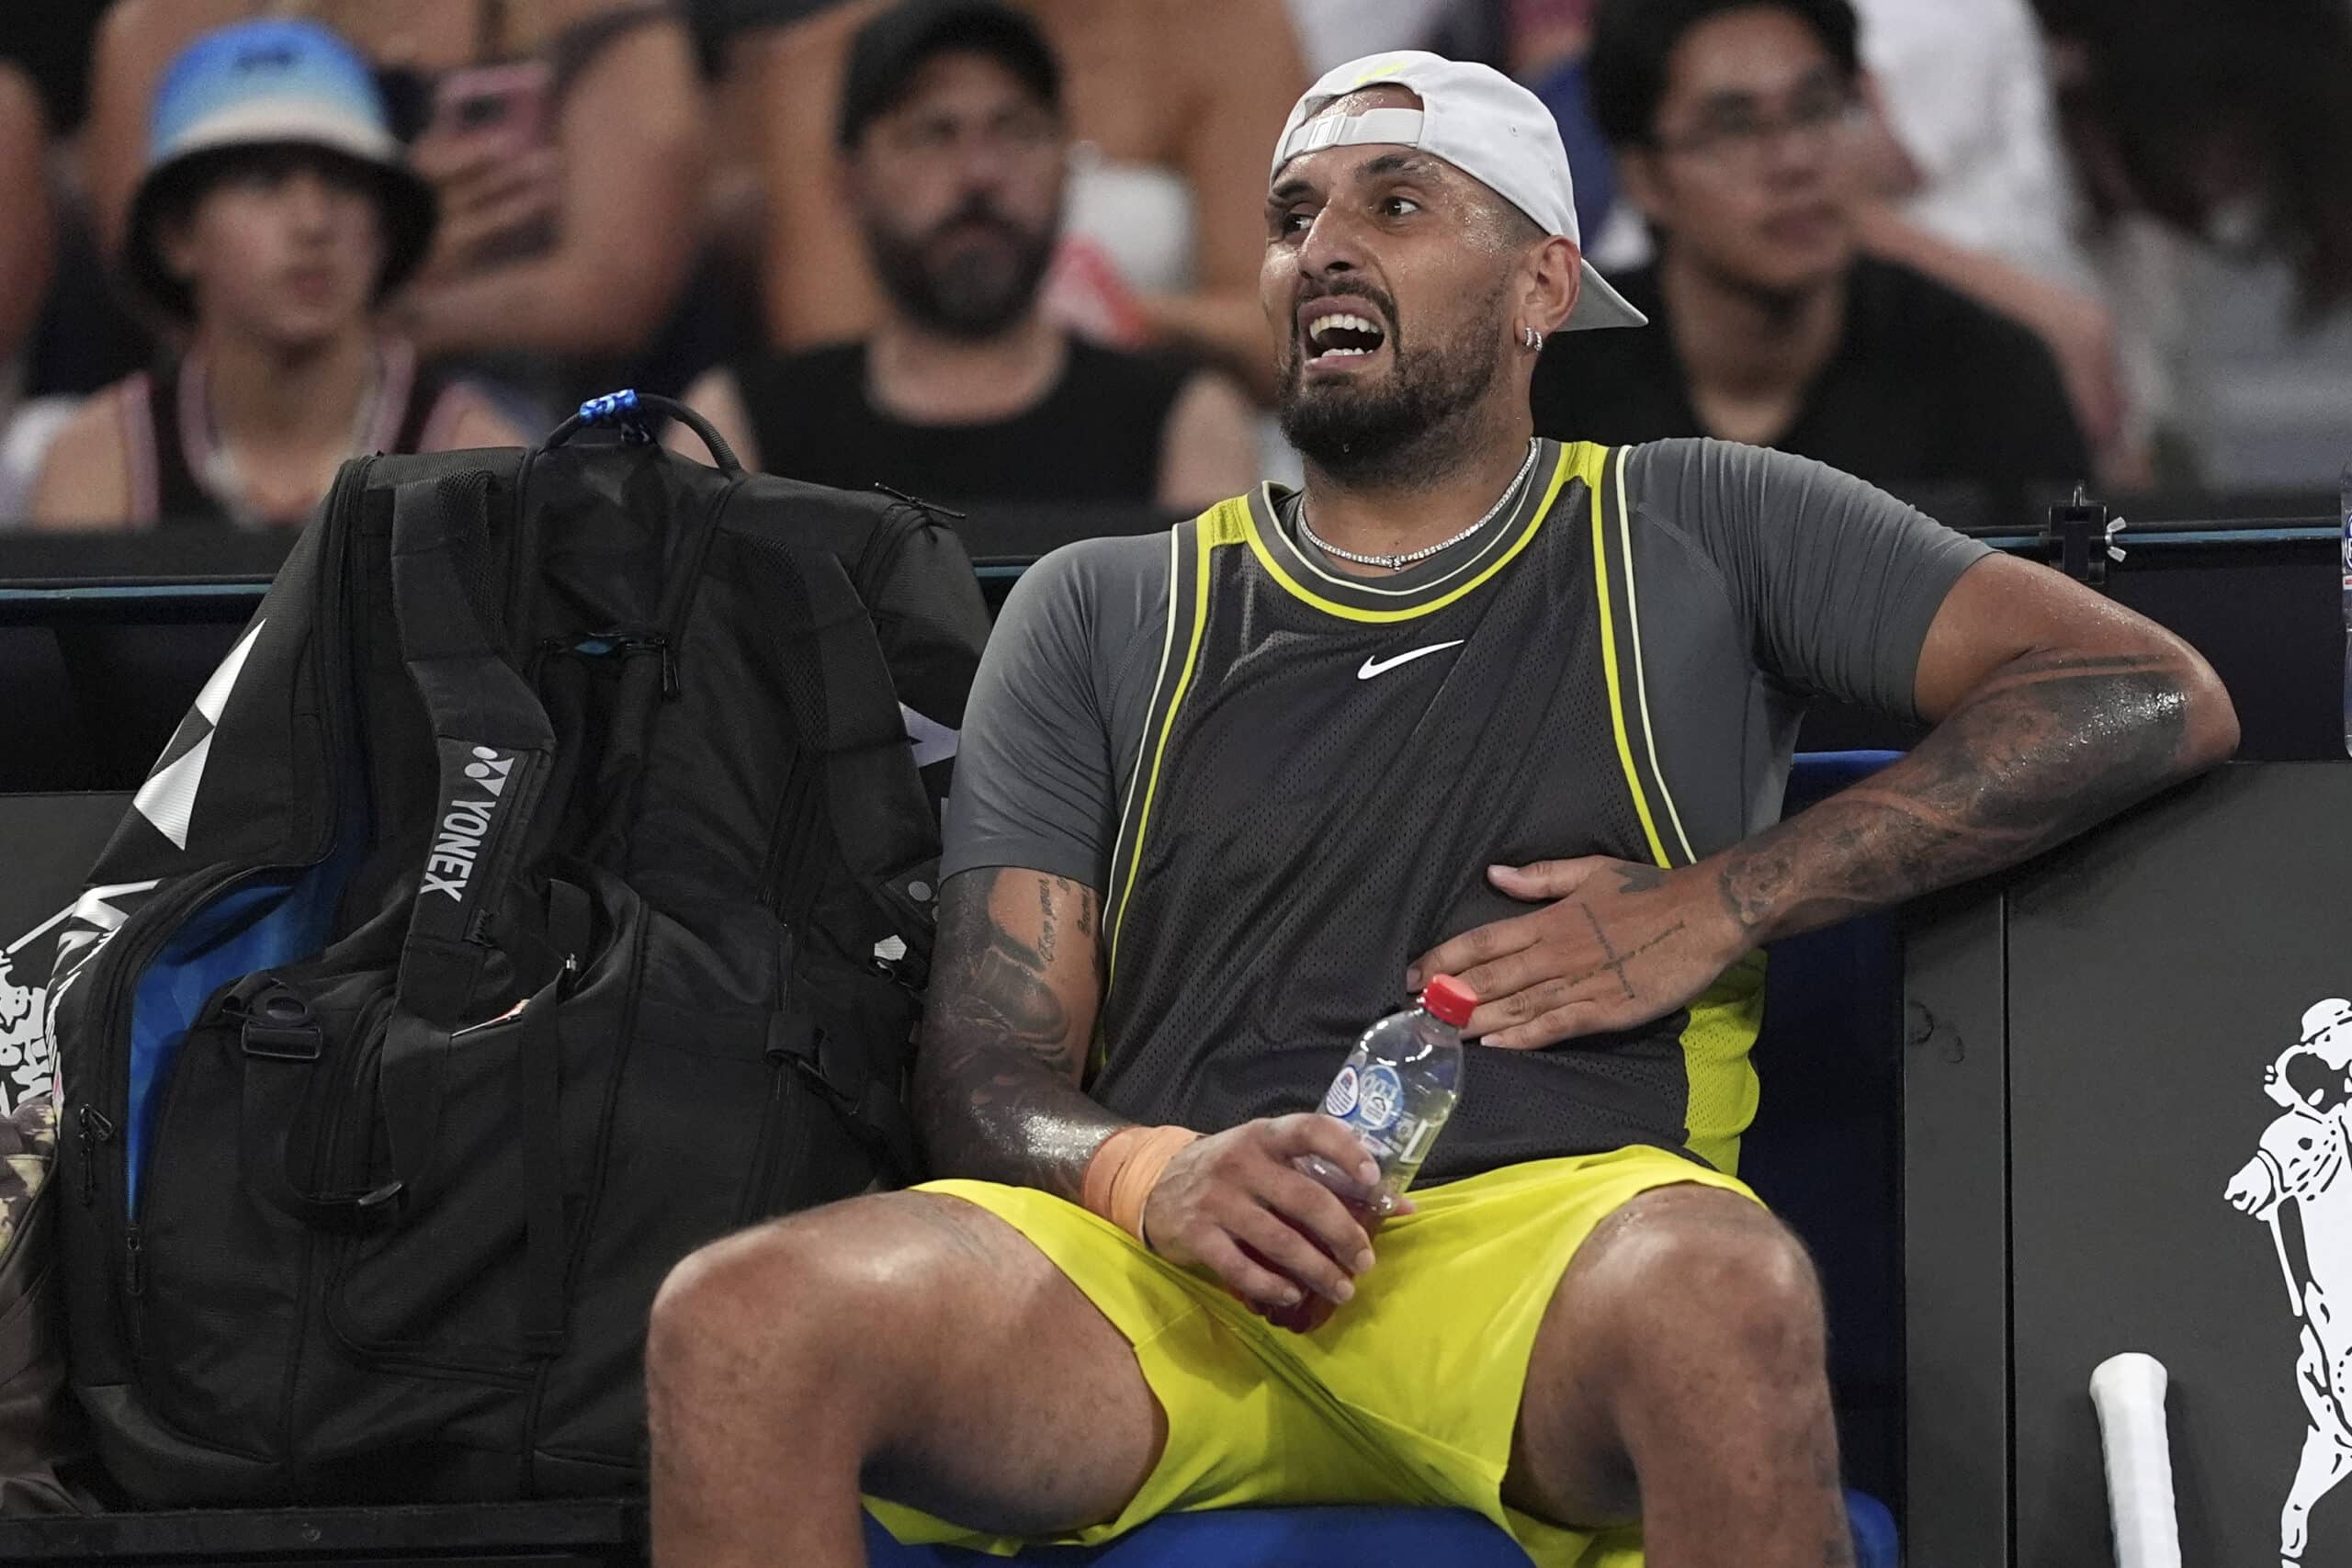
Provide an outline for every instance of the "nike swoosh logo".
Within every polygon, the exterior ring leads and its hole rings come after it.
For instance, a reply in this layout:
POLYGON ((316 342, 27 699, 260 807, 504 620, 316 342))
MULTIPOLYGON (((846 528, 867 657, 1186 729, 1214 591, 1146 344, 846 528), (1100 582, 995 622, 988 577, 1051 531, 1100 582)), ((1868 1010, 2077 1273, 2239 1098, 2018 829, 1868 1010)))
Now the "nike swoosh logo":
POLYGON ((1385 660, 1376 660, 1369 655, 1357 672, 1359 681, 1367 681, 1396 668, 1426 656, 1461 646, 1466 639, 1454 640, 1413 649, 1385 660))

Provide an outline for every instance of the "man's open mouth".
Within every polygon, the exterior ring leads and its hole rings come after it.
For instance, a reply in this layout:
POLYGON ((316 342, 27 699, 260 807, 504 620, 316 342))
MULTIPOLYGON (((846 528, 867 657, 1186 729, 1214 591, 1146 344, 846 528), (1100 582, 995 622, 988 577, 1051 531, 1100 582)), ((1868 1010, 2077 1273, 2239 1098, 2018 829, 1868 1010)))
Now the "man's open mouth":
POLYGON ((1304 334, 1309 361, 1366 356, 1376 351, 1385 340, 1385 331, 1372 320, 1353 312, 1337 311, 1316 318, 1308 322, 1304 334))

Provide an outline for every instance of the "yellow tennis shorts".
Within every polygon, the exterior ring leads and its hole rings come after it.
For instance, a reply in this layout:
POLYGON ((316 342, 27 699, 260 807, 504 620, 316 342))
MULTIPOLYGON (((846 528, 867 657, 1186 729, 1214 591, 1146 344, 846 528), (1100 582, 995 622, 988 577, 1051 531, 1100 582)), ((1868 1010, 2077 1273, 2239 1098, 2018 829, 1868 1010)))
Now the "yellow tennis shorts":
MULTIPOLYGON (((1374 1241, 1379 1262, 1324 1326, 1304 1336, 1272 1326, 1241 1305, 1219 1283, 1159 1258, 1114 1225, 1061 1199, 1030 1189, 949 1179, 917 1189, 968 1200, 1013 1225, 1069 1277, 1128 1339, 1168 1421, 1167 1443, 1157 1466, 1120 1516, 1056 1540, 1090 1545, 1119 1536, 1161 1513, 1246 1506, 1357 1504, 1470 1508, 1508 1529, 1543 1568, 1637 1568, 1642 1560, 1638 1529, 1592 1532, 1557 1528, 1506 1506, 1500 1497, 1527 1368, 1544 1311, 1574 1252, 1604 1218, 1644 1190, 1692 1182, 1753 1196, 1738 1180, 1659 1149, 1633 1146, 1605 1154, 1519 1164, 1413 1193, 1417 1213, 1386 1222, 1374 1241)), ((977 1533, 877 1498, 866 1506, 900 1542, 947 1542, 1007 1555, 1024 1542, 977 1533)))

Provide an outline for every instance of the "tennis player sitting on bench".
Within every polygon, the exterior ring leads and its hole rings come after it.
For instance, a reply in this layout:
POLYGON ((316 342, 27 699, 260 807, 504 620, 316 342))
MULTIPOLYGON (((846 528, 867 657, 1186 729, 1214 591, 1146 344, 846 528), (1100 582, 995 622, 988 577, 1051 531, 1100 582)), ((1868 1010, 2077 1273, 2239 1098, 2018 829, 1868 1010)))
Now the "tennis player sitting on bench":
POLYGON ((1273 156, 1261 294, 1278 341, 1283 420, 1307 461, 1303 493, 1261 489, 1159 537, 1080 543, 1027 573, 995 629, 963 732, 917 1100, 936 1183, 771 1223, 695 1254, 663 1288, 649 1341, 655 1560, 663 1568, 861 1562, 860 1492, 901 1540, 1100 1541, 1167 1510, 1348 1501, 1463 1506, 1498 1521, 1545 1563, 1742 1568, 1849 1562, 1816 1286, 1803 1248, 1730 1174, 1753 1098, 1761 944, 2007 865, 2231 753, 2237 723, 2213 672, 2177 638, 2042 567, 1993 556, 1856 480, 1803 458, 1700 439, 1610 450, 1532 440, 1527 386, 1544 333, 1640 321, 1579 260, 1566 157, 1540 103, 1488 69, 1405 52, 1339 67, 1301 99, 1273 156), (1292 1158, 1361 1162, 1341 1124, 1311 1111, 1361 1027, 1435 972, 1459 974, 1479 998, 1462 1097, 1406 1213, 1368 1235, 1292 1158), (1774 826, 1802 698, 1815 692, 1935 721, 1919 748, 1868 782, 1774 826), (1341 1303, 1321 1328, 1292 1335, 1250 1312, 1308 1289, 1341 1303))

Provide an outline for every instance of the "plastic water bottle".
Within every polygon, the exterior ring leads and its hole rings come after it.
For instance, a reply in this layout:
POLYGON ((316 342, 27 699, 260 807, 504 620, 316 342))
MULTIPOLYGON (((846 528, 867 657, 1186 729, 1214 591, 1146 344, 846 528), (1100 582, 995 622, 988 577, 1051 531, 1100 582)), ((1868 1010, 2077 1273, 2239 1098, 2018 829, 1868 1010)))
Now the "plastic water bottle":
POLYGON ((2344 702, 2345 740, 2347 753, 2352 753, 2352 463, 2347 463, 2340 475, 2339 496, 2339 519, 2342 530, 2343 608, 2346 637, 2346 649, 2344 702))
MULTIPOLYGON (((1379 1179, 1368 1191, 1352 1171, 1342 1172, 1317 1156, 1302 1156, 1295 1164, 1337 1194, 1370 1235, 1411 1185, 1458 1100, 1463 1059, 1460 1032, 1476 1006, 1473 995, 1453 976, 1438 976, 1424 988, 1419 1007, 1381 1019, 1364 1032, 1329 1087, 1320 1109, 1351 1127, 1378 1168, 1379 1179)), ((1260 1308, 1274 1325, 1304 1333, 1328 1320, 1335 1303, 1310 1292, 1293 1308, 1260 1308)), ((1276 1267, 1245 1246, 1252 1259, 1269 1268, 1276 1267)))

